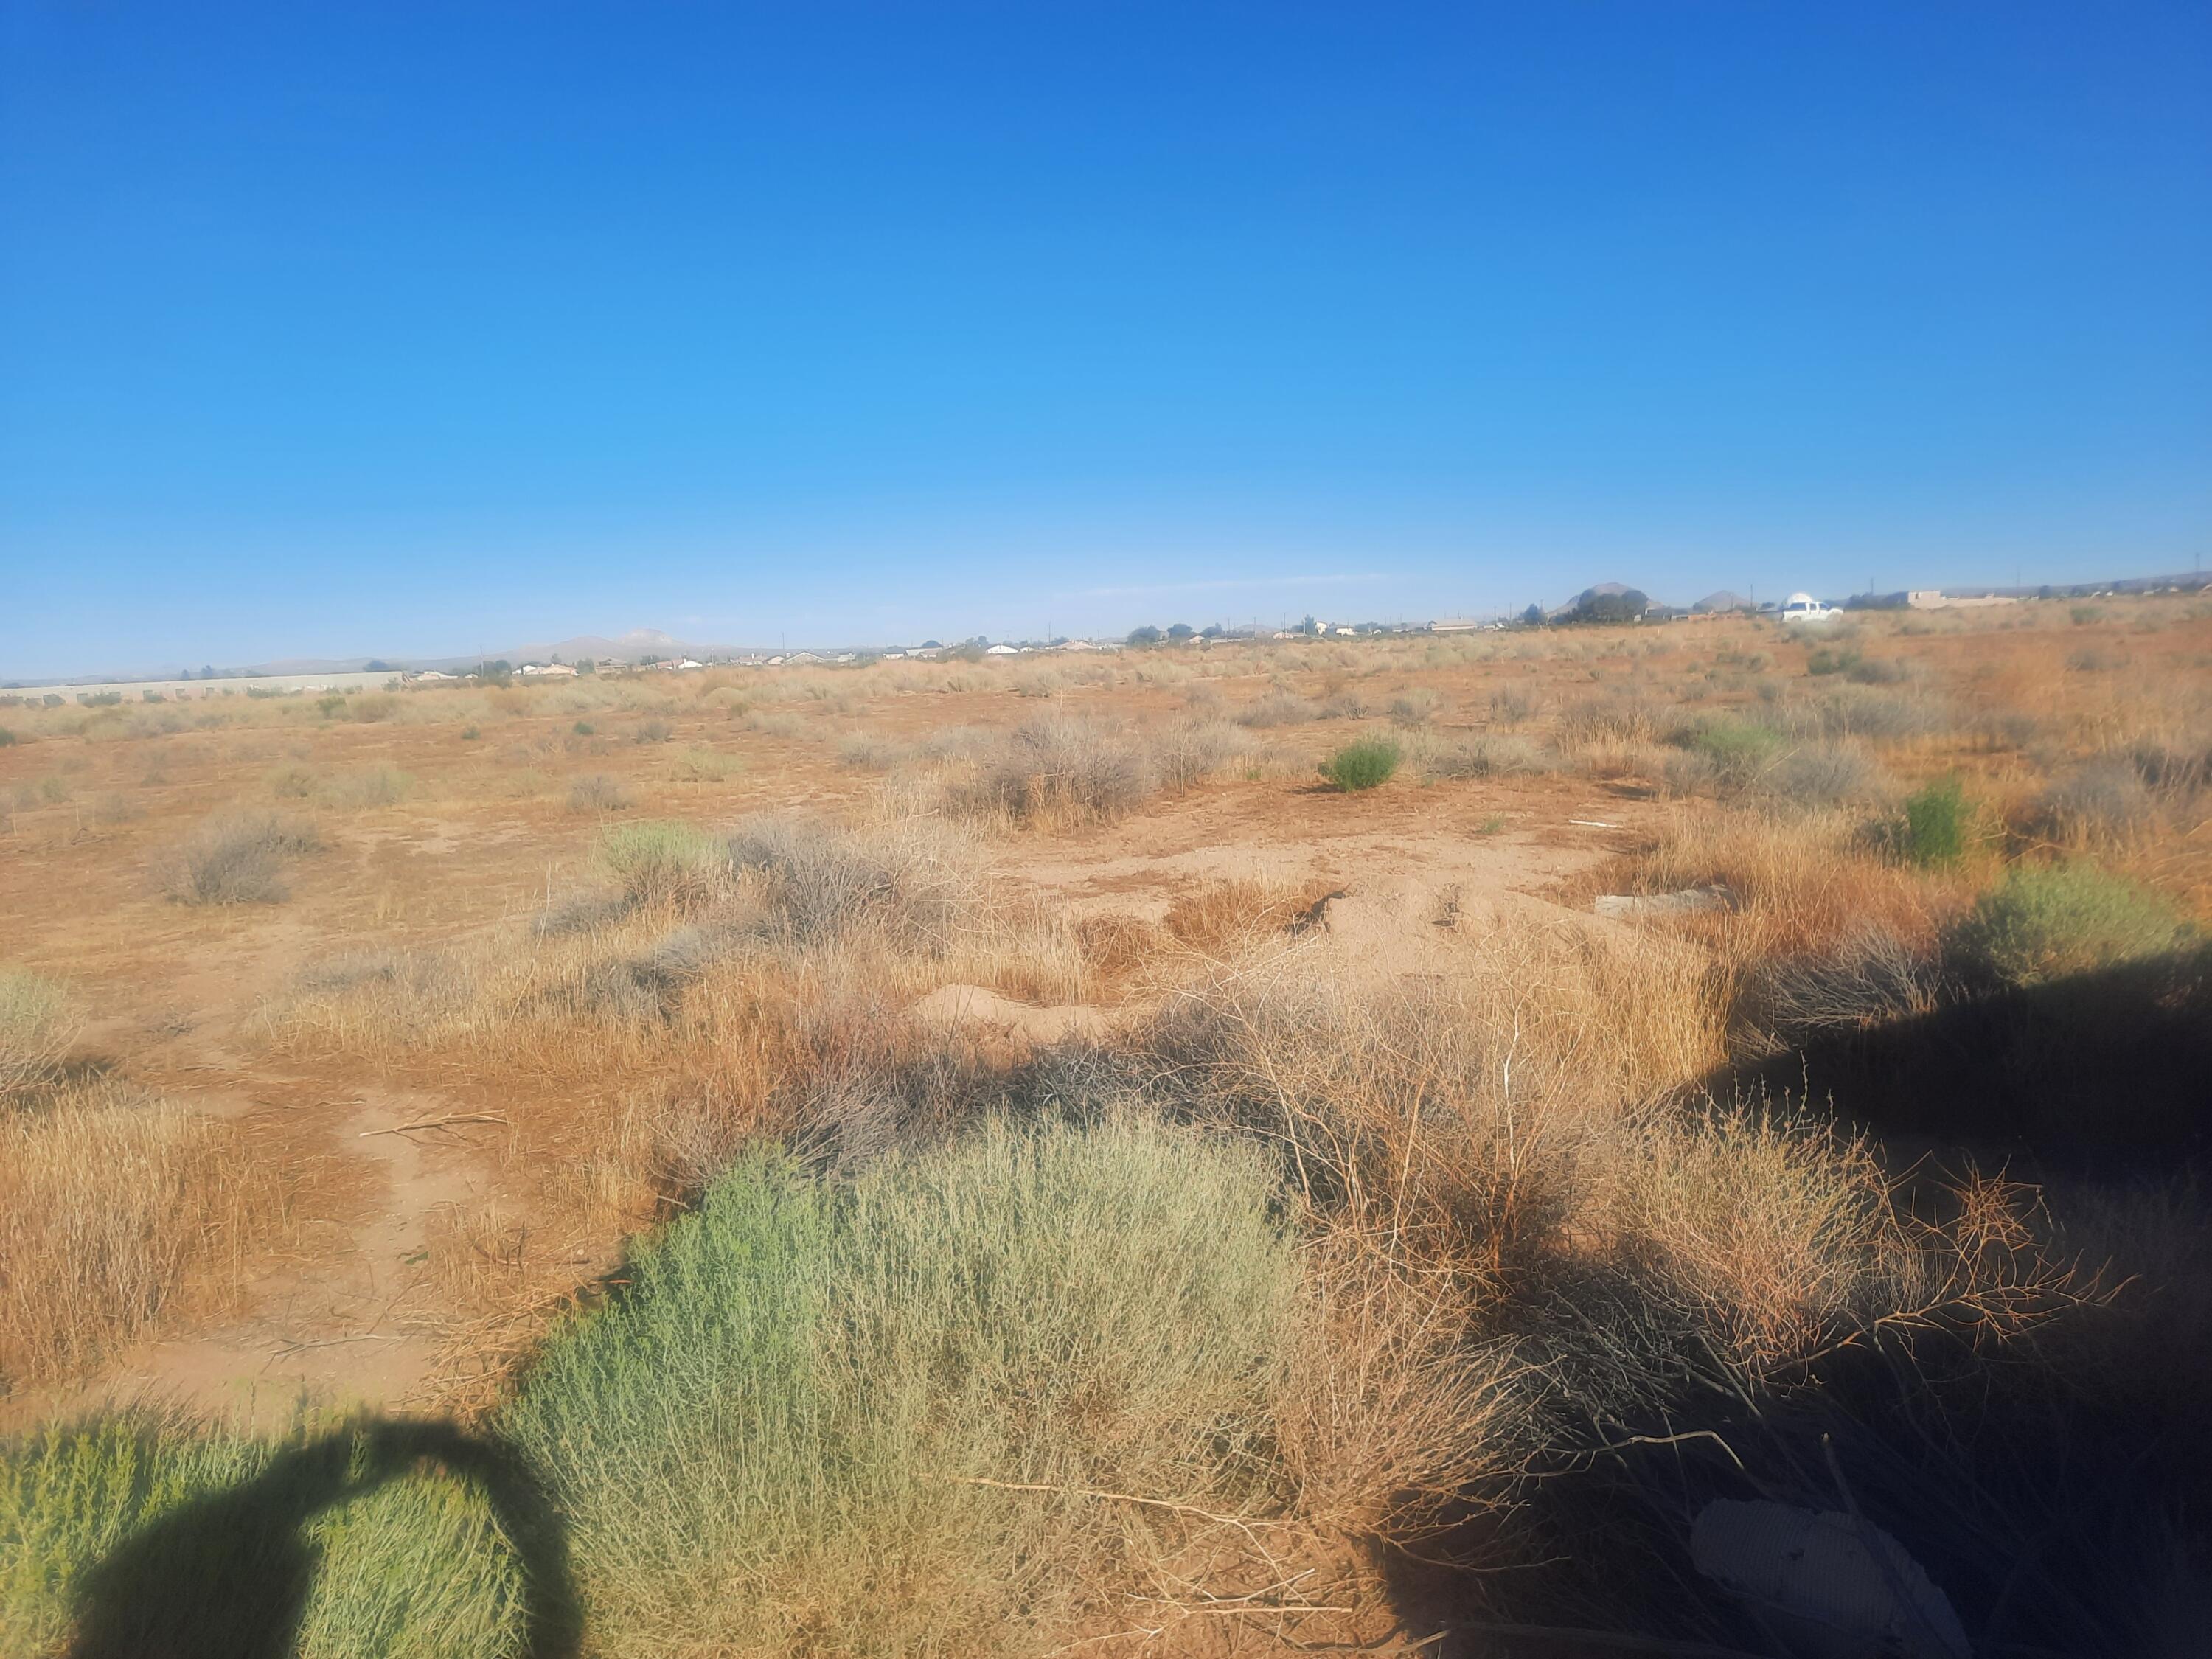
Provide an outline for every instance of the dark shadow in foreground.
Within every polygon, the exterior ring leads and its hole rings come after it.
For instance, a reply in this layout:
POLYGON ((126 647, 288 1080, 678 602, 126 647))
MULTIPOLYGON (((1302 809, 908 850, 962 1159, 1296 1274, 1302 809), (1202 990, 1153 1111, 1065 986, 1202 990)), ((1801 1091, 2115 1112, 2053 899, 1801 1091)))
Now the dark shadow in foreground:
POLYGON ((2055 1167, 2169 1169, 2175 1160, 2200 1161, 2212 1146, 2212 952, 2129 964, 2024 988, 1955 987, 1926 1013, 1793 1034, 1789 1053, 1741 1061, 1705 1079, 1703 1088, 1717 1100, 1796 1098, 1878 1131, 2002 1155, 2023 1153, 2055 1167))
MULTIPOLYGON (((1789 1631, 1699 1571, 1689 1545, 1695 1517, 1716 1499, 1754 1500, 1850 1518, 1893 1538, 1950 1601, 1976 1654, 2055 1659, 2193 1659, 2212 1650, 2212 1440, 2203 1431, 2208 1370, 2201 1289, 2146 1276, 2124 1259, 2095 1279, 2103 1290, 2008 1346, 1974 1328, 1907 1322, 1823 1354, 1777 1391, 1752 1393, 1723 1368, 1687 1364, 1666 1396, 1579 1430, 1579 1445, 1515 1488, 1470 1496, 1462 1527, 1383 1563, 1407 1632, 1445 1631, 1431 1659, 1625 1651, 1792 1659, 1846 1650, 1789 1631), (1516 1503, 1511 1543, 1501 1540, 1493 1504, 1516 1503)), ((2021 988, 1952 981, 1920 1012, 1789 1033, 1789 1050, 1722 1068, 1692 1092, 1747 1110, 1834 1115, 1876 1136, 1899 1176, 1899 1200, 1919 1210, 1944 1202, 1944 1166, 1963 1159, 2046 1184, 2056 1217, 2150 1193, 2203 1229, 2203 1173, 2212 1160, 2212 952, 2195 951, 2021 988)), ((2143 1266, 2184 1273, 2154 1254, 2143 1266)))
POLYGON ((321 1557, 305 1528, 319 1513, 412 1474, 437 1469, 475 1483, 486 1494, 501 1531, 518 1553, 524 1583, 525 1621, 516 1652, 523 1659, 568 1659, 579 1651, 580 1621, 562 1524, 525 1468, 506 1449, 442 1422, 391 1421, 346 1428, 281 1454, 253 1480, 191 1500, 133 1534, 89 1572, 79 1590, 76 1632, 69 1659, 291 1659, 321 1557))

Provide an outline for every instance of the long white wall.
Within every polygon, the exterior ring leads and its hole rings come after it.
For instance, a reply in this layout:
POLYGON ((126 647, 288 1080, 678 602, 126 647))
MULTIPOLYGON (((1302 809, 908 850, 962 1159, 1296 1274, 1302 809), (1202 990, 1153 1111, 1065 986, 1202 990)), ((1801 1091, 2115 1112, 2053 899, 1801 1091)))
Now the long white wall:
POLYGON ((118 692, 125 702, 143 702, 145 692, 155 691, 165 700, 195 701, 227 693, 242 698, 249 687, 279 692, 379 690, 399 676, 389 671, 372 672, 350 672, 217 679, 139 681, 0 688, 0 696, 16 696, 35 702, 47 696, 58 696, 71 705, 85 696, 118 692))

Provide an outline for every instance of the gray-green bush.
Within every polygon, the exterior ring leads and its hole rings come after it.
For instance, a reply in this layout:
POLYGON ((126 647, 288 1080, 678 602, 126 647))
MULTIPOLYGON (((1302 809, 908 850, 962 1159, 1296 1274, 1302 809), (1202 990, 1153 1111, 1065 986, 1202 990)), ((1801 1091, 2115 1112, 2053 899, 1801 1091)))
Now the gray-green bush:
POLYGON ((2081 860, 2059 866, 2014 867, 1996 888, 1983 895, 1951 938, 1952 949, 1966 967, 2011 986, 2032 986, 2073 975, 2161 957, 2191 943, 2192 934, 2177 908, 2164 896, 2081 860))

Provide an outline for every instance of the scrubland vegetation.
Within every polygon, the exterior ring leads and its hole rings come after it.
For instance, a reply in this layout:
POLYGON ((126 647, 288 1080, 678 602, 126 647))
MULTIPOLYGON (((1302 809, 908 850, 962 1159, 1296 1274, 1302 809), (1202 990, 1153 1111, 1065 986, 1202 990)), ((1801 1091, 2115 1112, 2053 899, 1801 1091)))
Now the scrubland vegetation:
POLYGON ((1792 1653, 1770 1620, 1692 1564, 1689 1520, 1720 1497, 1850 1513, 1893 1535, 1953 1603, 1977 1653, 2189 1653, 2209 1571, 2197 1417, 2212 1380, 2212 1219, 2200 1188, 2212 1029, 2212 615, 2158 600, 1848 623, 1808 641, 1751 623, 1133 652, 1111 659, 652 677, 179 709, 181 730, 134 732, 135 709, 10 710, 12 964, 0 979, 0 1650, 27 1654, 266 1651, 270 1596, 303 1654, 1205 1653, 1285 1650, 1792 1653), (294 1421, 81 1393, 161 1337, 241 1328, 383 1221, 374 1157, 404 1135, 410 1157, 464 1173, 363 1314, 297 1342, 423 1339, 432 1357, 403 1393, 324 1395, 294 1421), (201 1097, 208 1079, 301 1103, 261 1116, 201 1097), (138 816, 86 813, 109 790, 138 816))

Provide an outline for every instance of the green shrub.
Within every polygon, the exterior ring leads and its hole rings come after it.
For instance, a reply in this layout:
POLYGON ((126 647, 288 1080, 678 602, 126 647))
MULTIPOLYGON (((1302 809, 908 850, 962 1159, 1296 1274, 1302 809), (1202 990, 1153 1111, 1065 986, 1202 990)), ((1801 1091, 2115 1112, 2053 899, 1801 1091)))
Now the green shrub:
POLYGON ((2060 866, 2014 867, 1998 887, 1983 895, 1952 939, 1954 951, 1964 965, 2008 984, 2024 987, 2163 956, 2187 945, 2191 933, 2173 905, 2160 895, 2082 860, 2060 866))
POLYGON ((16 734, 13 731, 4 727, 0 727, 0 748, 12 746, 18 741, 16 734))
POLYGON ((572 731, 574 735, 588 737, 595 734, 595 727, 591 722, 580 719, 574 722, 572 731))
POLYGON ((625 1651, 648 1632, 678 1631, 696 1650, 884 1655, 1012 1650, 1149 1542, 1158 1514, 1096 1502, 1072 1488, 1130 1492, 1225 1511, 1267 1497, 1258 1469, 1298 1279, 1291 1248, 1267 1219, 1271 1181, 1258 1158, 1165 1129, 1130 1127, 1028 1134, 994 1129, 939 1152, 884 1160, 847 1188, 827 1186, 776 1155, 752 1156, 631 1265, 628 1295, 556 1335, 501 1423, 568 1519, 583 1601, 599 1643, 625 1651), (1007 1492, 977 1480, 1027 1483, 1046 1491, 1007 1492))
POLYGON ((76 1030, 76 1023, 63 987, 39 975, 21 969, 0 969, 0 1101, 11 1092, 50 1080, 76 1030))
POLYGON ((1371 789, 1388 781, 1395 773, 1401 758, 1401 749, 1395 741, 1386 738, 1361 738, 1344 745, 1319 766, 1320 775, 1339 791, 1351 792, 1371 789))
POLYGON ((1911 860, 1923 866, 1954 864, 1964 855, 1970 837, 1972 813, 1960 781, 1954 776, 1934 781, 1905 799, 1901 848, 1911 860))
POLYGON ((600 860, 617 879, 632 903, 695 904, 710 896, 730 866, 718 840, 694 824, 675 821, 647 821, 623 824, 604 832, 598 848, 600 860))
POLYGON ((1784 736, 1771 727, 1735 720, 1716 720, 1699 724, 1690 734, 1687 747, 1711 763, 1720 781, 1731 787, 1747 787, 1771 765, 1784 744, 1784 736))

